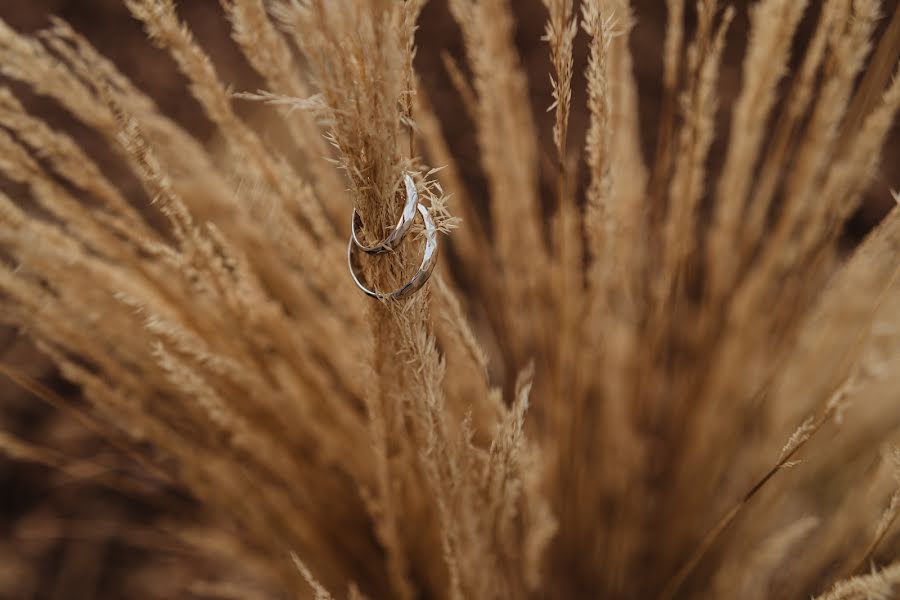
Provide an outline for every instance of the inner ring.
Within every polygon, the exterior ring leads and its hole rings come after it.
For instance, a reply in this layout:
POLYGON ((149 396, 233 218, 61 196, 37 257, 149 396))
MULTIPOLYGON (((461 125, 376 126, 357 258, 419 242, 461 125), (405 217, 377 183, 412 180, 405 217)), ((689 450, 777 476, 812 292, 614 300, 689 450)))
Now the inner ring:
POLYGON ((355 270, 353 262, 353 250, 356 245, 352 235, 348 245, 347 257, 350 273, 355 283, 367 296, 378 299, 398 299, 408 296, 422 287, 431 275, 436 264, 438 244, 436 227, 427 208, 418 203, 417 207, 425 225, 425 248, 421 264, 415 275, 402 287, 392 292, 382 293, 371 290, 361 281, 355 270))
POLYGON ((402 214, 390 234, 382 241, 370 246, 365 245, 359 238, 359 228, 363 225, 361 218, 354 207, 351 220, 351 240, 359 249, 368 254, 381 254, 391 251, 400 243, 415 219, 416 209, 418 205, 418 194, 414 181, 408 173, 404 177, 407 199, 402 214))

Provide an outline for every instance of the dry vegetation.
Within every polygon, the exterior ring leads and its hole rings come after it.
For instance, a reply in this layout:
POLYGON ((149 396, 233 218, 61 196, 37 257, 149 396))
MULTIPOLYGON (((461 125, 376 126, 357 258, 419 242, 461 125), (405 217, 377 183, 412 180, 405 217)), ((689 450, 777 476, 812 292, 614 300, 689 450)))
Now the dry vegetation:
MULTIPOLYGON (((424 0, 221 0, 235 40, 265 83, 265 91, 234 95, 181 20, 172 0, 125 0, 153 42, 171 54, 220 138, 202 146, 62 20, 31 38, 0 23, 0 74, 53 100, 103 140, 141 188, 115 183, 68 132, 44 124, 6 87, 0 92, 0 240, 0 317, 31 339, 80 390, 84 403, 63 398, 7 365, 1 375, 66 412, 105 443, 94 457, 0 432, 2 451, 161 505, 161 521, 118 534, 177 557, 125 582, 129 597, 450 599, 537 598, 888 598, 900 594, 900 538, 893 524, 900 508, 900 457, 891 448, 900 433, 900 210, 893 210, 850 256, 839 251, 840 234, 871 183, 900 102, 900 8, 880 41, 873 34, 885 8, 876 0, 758 0, 749 11, 751 30, 728 131, 716 131, 720 67, 735 11, 724 2, 669 0, 660 131, 651 161, 642 156, 629 34, 634 20, 628 0, 546 0, 555 157, 540 144, 517 51, 510 0, 448 0, 465 42, 466 64, 447 63, 478 139, 478 159, 453 156, 414 71, 416 21, 424 0), (370 302, 356 291, 345 268, 351 206, 361 213, 370 242, 397 219, 408 170, 447 232, 445 261, 423 292, 400 302, 370 302), (587 80, 589 123, 586 133, 569 130, 573 78, 587 80), (281 136, 272 139, 235 111, 250 100, 278 120, 281 136), (465 188, 459 160, 480 160, 488 195, 465 188), (590 45, 586 74, 573 69, 573 46, 584 38, 590 45), (794 43, 798 25, 810 11, 816 27, 807 44, 794 43), (728 136, 721 162, 709 160, 714 141, 728 136), (552 164, 553 185, 540 187, 541 161, 552 164), (103 464, 112 448, 121 460, 103 464)), ((415 268, 419 243, 412 240, 385 258, 365 262, 368 281, 391 289, 415 268)), ((0 596, 23 594, 28 560, 3 569, 0 596)))

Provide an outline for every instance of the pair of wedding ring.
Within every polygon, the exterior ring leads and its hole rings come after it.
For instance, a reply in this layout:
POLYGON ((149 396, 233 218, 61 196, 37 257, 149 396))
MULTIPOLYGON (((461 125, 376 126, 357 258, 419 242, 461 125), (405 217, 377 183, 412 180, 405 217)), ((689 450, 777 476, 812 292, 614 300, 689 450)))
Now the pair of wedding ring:
POLYGON ((397 223, 387 237, 375 245, 367 246, 360 240, 359 230, 362 226, 362 221, 355 208, 352 213, 350 238, 347 251, 349 271, 354 282, 367 296, 378 299, 401 299, 420 289, 430 277, 436 263, 438 245, 436 227, 427 208, 418 203, 418 194, 414 181, 407 173, 404 178, 407 198, 403 211, 397 223), (378 255, 390 252, 400 244, 414 221, 417 212, 421 215, 425 228, 425 247, 421 264, 415 275, 402 287, 392 292, 377 292, 367 287, 361 280, 354 266, 354 248, 370 255, 378 255))

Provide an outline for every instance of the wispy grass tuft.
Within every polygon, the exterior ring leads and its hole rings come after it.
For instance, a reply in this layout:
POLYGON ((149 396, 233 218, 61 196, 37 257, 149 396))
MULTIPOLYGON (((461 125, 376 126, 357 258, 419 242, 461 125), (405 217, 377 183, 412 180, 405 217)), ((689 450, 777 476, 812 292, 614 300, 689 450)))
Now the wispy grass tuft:
MULTIPOLYGON (((234 40, 266 89, 234 93, 170 0, 125 0, 153 43, 169 53, 218 135, 217 144, 200 144, 63 20, 29 37, 0 22, 0 320, 17 328, 47 356, 85 402, 74 404, 7 365, 0 375, 70 416, 107 450, 85 458, 0 430, 0 452, 160 506, 157 529, 122 532, 184 558, 129 584, 132 597, 170 594, 214 598, 418 599, 892 597, 899 583, 897 462, 879 454, 900 439, 900 210, 895 207, 852 253, 843 252, 841 235, 878 173, 880 156, 900 106, 897 40, 873 37, 885 8, 878 0, 825 0, 818 11, 796 0, 759 0, 751 5, 738 97, 730 105, 721 81, 738 10, 724 0, 670 1, 653 162, 644 159, 630 39, 638 18, 628 0, 545 0, 551 115, 533 115, 510 0, 447 0, 464 42, 465 65, 445 54, 447 85, 456 88, 477 140, 478 156, 457 156, 416 72, 417 26, 424 0, 220 0, 234 40), (345 269, 351 207, 360 214, 366 240, 380 239, 402 211, 406 172, 436 217, 449 251, 428 286, 404 301, 369 301, 357 292, 345 269), (20 93, 25 88, 54 102, 102 141, 112 158, 93 157, 72 132, 43 122, 20 93), (237 106, 250 102, 281 130, 278 143, 237 106), (465 160, 481 168, 488 192, 482 197, 463 175, 465 160), (123 185, 102 162, 111 160, 139 185, 123 185), (540 139, 538 118, 548 119, 553 139, 540 139), (813 28, 807 44, 797 42, 805 18, 813 28), (585 73, 575 68, 581 49, 588 55, 585 73), (573 89, 586 86, 585 107, 573 89)), ((395 252, 365 260, 365 278, 381 290, 398 287, 419 262, 419 226, 395 252)), ((0 576, 0 596, 19 593, 0 576)))

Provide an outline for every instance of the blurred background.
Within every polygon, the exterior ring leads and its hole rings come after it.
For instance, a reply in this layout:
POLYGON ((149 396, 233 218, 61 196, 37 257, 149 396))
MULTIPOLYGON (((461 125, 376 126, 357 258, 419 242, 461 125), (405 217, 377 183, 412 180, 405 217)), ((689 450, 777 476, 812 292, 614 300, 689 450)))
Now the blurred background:
MULTIPOLYGON (((58 450, 90 459, 101 471, 68 472, 0 457, 0 598, 70 599, 140 597, 172 598, 178 595, 179 574, 197 576, 203 560, 183 561, 182 549, 159 525, 169 513, 204 521, 203 511, 176 491, 149 486, 130 497, 101 483, 100 472, 113 476, 126 460, 67 412, 55 408, 0 374, 0 429, 48 449, 47 463, 58 450)), ((161 109, 205 142, 212 143, 213 129, 194 100, 185 91, 185 83, 167 54, 151 46, 120 0, 2 0, 0 18, 21 32, 33 32, 48 26, 51 14, 67 21, 157 101, 161 109)), ((483 189, 474 131, 449 80, 441 54, 445 53, 464 64, 460 36, 443 0, 430 0, 421 19, 418 71, 427 94, 438 112, 462 172, 472 190, 483 189)), ((652 155, 661 90, 662 50, 665 14, 662 0, 634 0, 636 21, 631 40, 640 95, 640 108, 645 156, 652 155)), ((219 4, 211 0, 178 0, 181 15, 210 54, 221 78, 237 90, 255 90, 262 86, 233 43, 219 4)), ((541 41, 546 14, 539 0, 513 0, 518 20, 517 41, 530 81, 531 103, 548 154, 552 148, 552 116, 544 111, 551 102, 550 66, 546 44, 541 41)), ((883 157, 881 172, 845 235, 848 249, 879 221, 893 203, 890 190, 900 189, 900 130, 896 124, 883 157)), ((77 406, 78 391, 58 377, 49 363, 14 330, 0 328, 0 362, 77 406)), ((747 35, 747 1, 736 1, 737 17, 731 31, 722 73, 718 139, 712 157, 726 140, 730 105, 739 90, 741 61, 747 35)), ((34 96, 21 86, 0 78, 0 85, 9 86, 33 113, 71 132, 125 189, 134 184, 117 170, 102 143, 70 119, 53 103, 34 96)), ((582 143, 586 122, 584 80, 577 75, 573 94, 570 151, 582 143)), ((586 36, 582 31, 576 41, 576 74, 583 72, 586 62, 586 36)), ((244 105, 239 109, 265 127, 264 108, 244 105)), ((817 13, 813 8, 805 20, 797 44, 803 44, 817 13)), ((892 14, 898 0, 885 0, 884 14, 892 14)))

